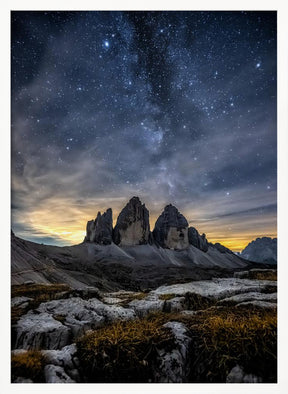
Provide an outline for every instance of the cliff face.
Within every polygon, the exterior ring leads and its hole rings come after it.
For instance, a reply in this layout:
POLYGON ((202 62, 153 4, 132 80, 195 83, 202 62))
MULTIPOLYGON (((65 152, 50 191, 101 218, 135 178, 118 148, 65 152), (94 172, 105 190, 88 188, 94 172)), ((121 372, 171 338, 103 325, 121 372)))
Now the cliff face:
POLYGON ((99 211, 95 220, 88 221, 86 229, 86 236, 85 241, 90 242, 94 242, 94 243, 106 245, 111 244, 112 240, 112 229, 113 231, 112 222, 112 210, 110 207, 102 216, 99 211))
POLYGON ((144 203, 143 205, 138 197, 134 197, 130 199, 130 200, 120 213, 118 217, 116 225, 113 232, 113 240, 116 245, 123 246, 128 246, 148 244, 150 232, 149 216, 149 212, 144 203))
POLYGON ((188 248, 189 244, 188 239, 188 223, 185 217, 175 207, 170 204, 166 206, 164 210, 158 219, 157 219, 153 233, 154 240, 162 247, 177 250, 182 250, 188 248))
POLYGON ((200 236, 199 232, 193 227, 189 227, 188 230, 188 239, 190 244, 203 251, 203 252, 207 252, 208 250, 208 242, 205 234, 203 234, 200 236))
POLYGON ((261 263, 277 264, 277 238, 261 237, 263 238, 258 238, 247 245, 245 249, 241 252, 240 256, 248 260, 261 263))
POLYGON ((185 250, 191 245, 201 251, 206 253, 210 247, 216 248, 222 253, 232 253, 230 250, 219 244, 211 245, 208 241, 205 234, 200 235, 196 228, 192 227, 188 227, 188 223, 185 217, 180 213, 176 207, 170 204, 165 207, 164 210, 157 220, 153 232, 150 232, 149 215, 148 210, 138 197, 132 197, 119 214, 115 228, 113 230, 112 209, 110 208, 102 214, 98 212, 96 219, 87 222, 85 242, 95 243, 101 245, 110 245, 112 242, 119 246, 132 246, 150 244, 155 244, 165 249, 178 250, 185 250))

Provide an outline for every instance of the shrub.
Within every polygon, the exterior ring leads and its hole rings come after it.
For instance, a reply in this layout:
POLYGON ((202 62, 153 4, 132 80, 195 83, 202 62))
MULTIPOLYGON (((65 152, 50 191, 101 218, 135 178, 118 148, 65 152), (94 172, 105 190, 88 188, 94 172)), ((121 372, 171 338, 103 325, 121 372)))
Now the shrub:
POLYGON ((251 277, 251 279, 264 280, 277 281, 277 271, 271 272, 273 271, 269 271, 255 272, 255 273, 250 271, 251 277))
POLYGON ((12 382, 18 377, 22 377, 32 379, 33 382, 44 382, 44 376, 43 371, 45 363, 44 357, 40 351, 28 351, 23 353, 12 355, 11 360, 11 370, 12 382))
POLYGON ((143 319, 138 319, 131 321, 119 321, 109 326, 98 329, 85 335, 77 341, 78 355, 81 366, 89 382, 147 382, 153 380, 153 371, 157 357, 157 349, 170 347, 173 342, 173 336, 170 330, 163 326, 164 319, 162 315, 153 315, 143 319))
POLYGON ((61 292, 70 290, 70 287, 64 284, 31 284, 27 285, 23 284, 24 285, 13 285, 11 288, 11 297, 24 296, 35 298, 43 299, 53 297, 54 294, 61 292))
POLYGON ((169 294, 161 294, 159 295, 159 299, 162 300, 167 301, 172 299, 178 296, 179 298, 179 295, 171 293, 167 293, 169 294))
POLYGON ((258 309, 217 307, 209 309, 189 318, 185 322, 189 327, 193 342, 194 348, 191 363, 191 381, 200 382, 225 382, 226 377, 230 370, 237 364, 242 365, 247 372, 264 377, 267 382, 275 382, 277 378, 277 316, 275 311, 258 309))
POLYGON ((61 284, 32 284, 26 285, 13 285, 11 288, 11 297, 17 297, 24 296, 29 297, 34 299, 29 301, 28 302, 28 306, 24 308, 19 306, 11 308, 11 323, 12 325, 16 324, 20 317, 24 314, 30 309, 37 308, 40 303, 48 301, 55 299, 60 292, 70 291, 69 285, 61 284))

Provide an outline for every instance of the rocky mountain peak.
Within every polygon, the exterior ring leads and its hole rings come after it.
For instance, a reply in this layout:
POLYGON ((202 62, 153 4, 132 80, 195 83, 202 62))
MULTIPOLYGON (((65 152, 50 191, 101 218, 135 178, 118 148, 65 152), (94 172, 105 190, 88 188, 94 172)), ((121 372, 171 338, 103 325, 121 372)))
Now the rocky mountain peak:
POLYGON ((196 228, 193 227, 189 227, 188 230, 188 236, 189 244, 190 244, 199 249, 203 251, 203 252, 207 252, 208 250, 208 242, 205 234, 200 235, 196 228))
POLYGON ((188 237, 188 223, 185 217, 180 213, 176 207, 171 204, 165 206, 164 210, 155 223, 155 227, 153 233, 154 238, 157 243, 161 246, 165 248, 174 249, 180 250, 185 249, 189 246, 188 237))
POLYGON ((85 241, 88 242, 92 242, 105 245, 111 244, 112 240, 112 232, 113 228, 112 217, 112 210, 113 209, 109 208, 102 214, 98 212, 96 219, 87 222, 86 230, 86 234, 85 241))
POLYGON ((113 240, 115 244, 122 246, 127 246, 136 245, 147 244, 149 240, 150 231, 149 216, 149 212, 145 205, 141 203, 139 197, 133 196, 119 214, 116 225, 114 229, 113 236, 113 240))
POLYGON ((251 261, 263 263, 277 264, 277 238, 264 237, 251 241, 240 254, 241 257, 251 261))

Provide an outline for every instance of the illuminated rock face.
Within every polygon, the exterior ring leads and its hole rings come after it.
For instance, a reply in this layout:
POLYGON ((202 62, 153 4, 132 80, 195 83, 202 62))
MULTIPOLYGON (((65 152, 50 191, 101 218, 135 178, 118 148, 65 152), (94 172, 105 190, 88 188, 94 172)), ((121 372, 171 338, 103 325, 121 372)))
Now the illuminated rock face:
POLYGON ((182 250, 188 248, 189 244, 188 237, 188 223, 186 219, 176 208, 170 204, 167 205, 162 213, 155 223, 155 228, 153 234, 154 239, 158 244, 164 248, 172 249, 177 250, 182 250))
POLYGON ((113 239, 114 243, 120 246, 126 246, 141 245, 149 243, 150 230, 149 217, 149 213, 144 203, 143 205, 138 197, 134 197, 130 199, 130 200, 120 213, 118 217, 116 225, 113 232, 113 239))
POLYGON ((87 222, 85 242, 92 242, 105 245, 111 244, 112 240, 112 210, 110 207, 106 212, 102 214, 98 212, 96 219, 87 222))

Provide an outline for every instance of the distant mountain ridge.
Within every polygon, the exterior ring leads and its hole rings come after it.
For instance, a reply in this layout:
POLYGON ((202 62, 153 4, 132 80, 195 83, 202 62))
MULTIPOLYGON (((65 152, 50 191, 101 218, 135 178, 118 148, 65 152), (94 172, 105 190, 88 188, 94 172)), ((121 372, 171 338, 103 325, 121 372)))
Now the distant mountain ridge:
POLYGON ((88 221, 85 240, 79 245, 60 247, 49 245, 38 244, 20 239, 12 233, 11 240, 11 266, 12 284, 19 284, 31 281, 38 283, 64 283, 73 288, 84 288, 91 286, 110 291, 119 289, 136 290, 136 291, 154 288, 163 284, 169 284, 183 281, 211 279, 215 277, 230 277, 233 272, 251 266, 250 262, 235 254, 230 250, 222 245, 209 243, 204 234, 200 235, 194 227, 188 227, 188 222, 175 206, 170 204, 166 206, 156 222, 154 230, 150 232, 149 215, 148 210, 138 197, 132 197, 120 213, 114 229, 112 219, 112 209, 108 208, 102 215, 99 211, 95 220, 88 221))
POLYGON ((240 255, 241 257, 250 261, 261 263, 272 264, 277 264, 277 238, 263 237, 262 238, 258 238, 249 243, 241 253, 240 255))
POLYGON ((87 222, 86 233, 84 242, 90 242, 102 245, 106 245, 114 243, 119 246, 132 246, 150 244, 154 244, 165 249, 180 250, 187 249, 191 244, 204 252, 208 251, 208 242, 205 234, 200 235, 194 227, 189 227, 187 219, 180 213, 176 207, 171 204, 166 205, 163 211, 156 221, 154 230, 150 232, 149 211, 137 196, 133 196, 119 214, 115 228, 113 228, 112 221, 112 209, 108 208, 105 213, 98 212, 96 219, 87 222))

